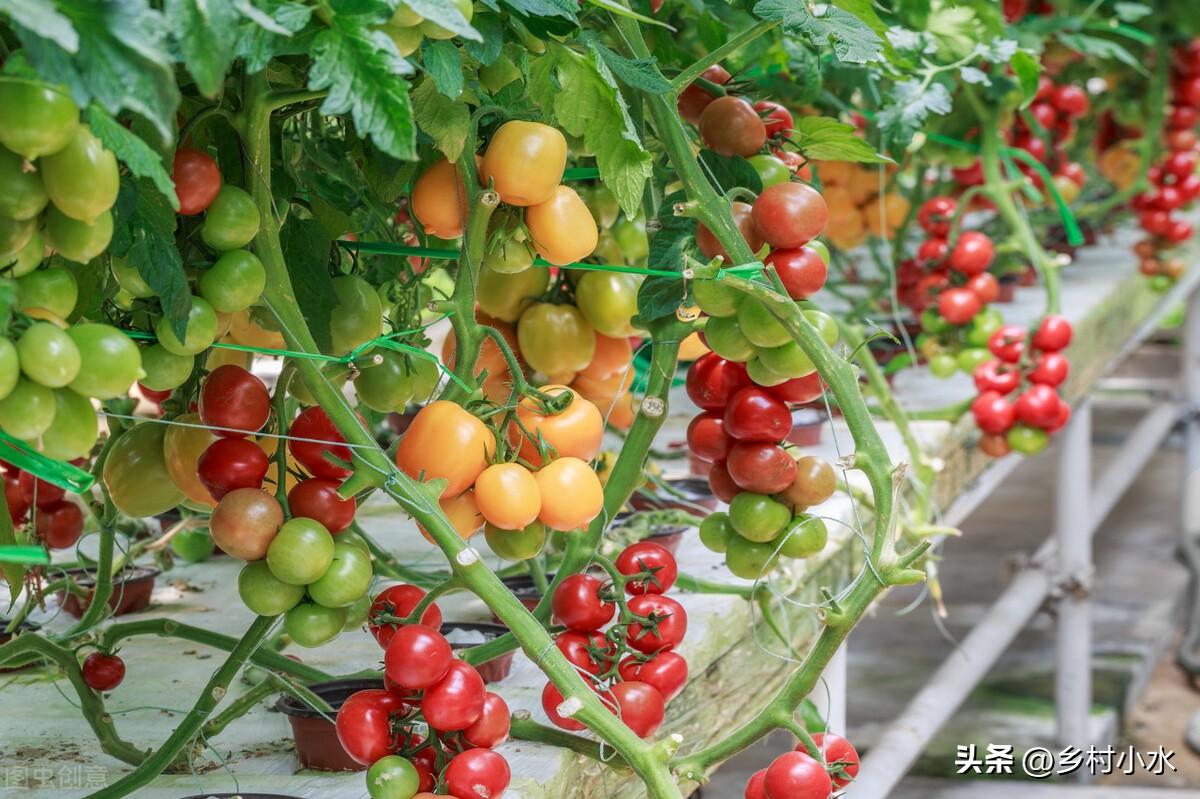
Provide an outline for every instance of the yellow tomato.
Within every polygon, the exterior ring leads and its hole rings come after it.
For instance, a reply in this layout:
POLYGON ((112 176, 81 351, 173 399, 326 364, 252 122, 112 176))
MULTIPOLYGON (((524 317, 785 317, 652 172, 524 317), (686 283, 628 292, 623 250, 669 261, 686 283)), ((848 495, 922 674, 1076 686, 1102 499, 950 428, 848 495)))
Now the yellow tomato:
POLYGON ((490 466, 483 471, 475 481, 474 494, 478 509, 488 523, 502 530, 520 530, 536 520, 541 509, 541 500, 537 482, 530 471, 518 463, 502 463, 490 466))
POLYGON ((560 457, 543 467, 535 475, 542 499, 542 506, 538 519, 549 528, 562 531, 575 530, 591 522, 603 510, 603 488, 598 477, 587 463, 575 457, 560 457))
POLYGON ((398 467, 411 477, 422 480, 445 479, 447 483, 440 496, 444 499, 455 497, 471 486, 486 467, 495 449, 495 439, 491 430, 480 420, 453 402, 438 400, 420 410, 400 440, 395 455, 395 461, 398 467))

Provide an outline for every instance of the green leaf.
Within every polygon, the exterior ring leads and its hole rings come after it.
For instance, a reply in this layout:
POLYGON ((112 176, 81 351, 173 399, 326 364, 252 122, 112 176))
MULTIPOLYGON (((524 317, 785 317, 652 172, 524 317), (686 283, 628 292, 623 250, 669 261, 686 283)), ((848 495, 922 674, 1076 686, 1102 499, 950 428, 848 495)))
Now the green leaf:
POLYGON ((561 17, 573 22, 577 21, 578 0, 503 0, 501 4, 524 16, 531 17, 561 17))
POLYGON ((946 87, 937 81, 927 85, 916 79, 896 82, 876 120, 888 145, 888 151, 896 152, 906 148, 916 131, 920 129, 931 114, 942 115, 949 113, 952 108, 951 96, 946 87))
POLYGON ((1020 50, 1011 57, 1010 64, 1020 86, 1024 100, 1023 99, 1022 107, 1031 103, 1037 92, 1039 80, 1041 73, 1041 62, 1026 50, 1020 50))
POLYGON ((671 30, 675 30, 671 26, 659 20, 633 11, 626 6, 613 0, 585 0, 589 3, 616 15, 634 19, 644 24, 662 27, 671 30))
POLYGON ((786 32, 805 36, 816 46, 821 47, 832 43, 834 53, 840 61, 852 63, 867 63, 881 60, 885 44, 881 37, 862 20, 850 12, 834 6, 821 4, 811 6, 804 0, 760 0, 753 8, 754 14, 764 20, 779 21, 786 32))
POLYGON ((482 41, 468 40, 464 42, 464 50, 483 65, 489 65, 495 62, 501 53, 504 41, 504 24, 496 14, 480 14, 473 19, 473 23, 482 36, 482 41))
POLYGON ((762 188, 761 179, 756 171, 746 159, 734 156, 730 157, 724 156, 710 150, 701 150, 698 159, 706 175, 719 193, 724 194, 736 187, 743 187, 755 193, 761 192, 762 188))
POLYGON ((422 46, 424 65, 426 70, 441 93, 451 100, 455 100, 462 94, 464 82, 461 57, 458 49, 450 40, 432 40, 426 39, 422 46))
POLYGON ((882 41, 884 52, 888 60, 897 63, 907 63, 899 54, 888 39, 889 26, 879 17, 871 0, 832 0, 832 4, 856 17, 866 24, 882 41))
POLYGON ((657 61, 652 58, 632 60, 624 57, 598 42, 589 40, 590 44, 619 80, 628 86, 643 92, 656 95, 667 94, 673 90, 670 82, 663 77, 657 68, 657 61))
POLYGON ((450 160, 456 160, 463 151, 470 128, 470 109, 464 102, 450 102, 439 92, 432 78, 425 78, 411 94, 415 120, 422 130, 433 139, 438 149, 450 160))
POLYGON ((0 0, 0 14, 7 15, 14 24, 22 27, 45 39, 52 41, 64 50, 72 54, 77 52, 79 45, 79 38, 70 20, 45 0, 0 0))
POLYGON ((360 135, 368 136, 379 149, 396 158, 406 160, 416 157, 416 131, 413 121, 407 82, 403 76, 412 72, 412 67, 399 54, 390 37, 372 27, 369 18, 347 15, 332 17, 330 27, 315 37, 312 50, 313 62, 309 72, 309 88, 316 90, 328 89, 329 93, 321 107, 321 113, 333 115, 349 112, 360 135))
POLYGON ((253 75, 265 69, 271 58, 278 55, 307 53, 307 49, 296 35, 307 26, 312 16, 312 8, 294 0, 257 0, 257 6, 251 4, 251 0, 234 0, 244 19, 239 28, 234 54, 243 60, 246 70, 253 75))
POLYGON ((149 179, 176 211, 180 208, 172 178, 167 171, 162 157, 143 140, 118 122, 100 106, 93 104, 88 107, 86 114, 88 124, 92 131, 109 150, 137 177, 149 179))
POLYGON ((612 73, 593 47, 583 54, 555 45, 534 62, 529 81, 530 95, 545 109, 553 108, 555 119, 573 136, 582 136, 587 146, 595 155, 601 178, 612 191, 627 215, 634 216, 639 212, 645 182, 651 176, 653 159, 643 145, 612 73))
POLYGON ((174 139, 175 115, 180 99, 170 53, 167 49, 167 24, 165 18, 145 0, 53 0, 60 13, 70 19, 79 37, 78 51, 73 53, 63 49, 56 43, 17 23, 13 26, 30 62, 46 81, 66 86, 79 107, 84 108, 94 100, 115 116, 126 110, 139 114, 153 124, 164 146, 174 139))
POLYGON ((790 138, 807 159, 814 160, 850 161, 861 163, 888 163, 892 160, 878 153, 871 145, 858 135, 854 126, 829 117, 801 116, 795 120, 794 132, 790 138))
POLYGON ((226 73, 233 61, 237 36, 236 24, 241 17, 232 0, 164 0, 164 12, 185 66, 202 94, 210 98, 215 97, 223 86, 226 73))
POLYGON ((1140 73, 1145 74, 1146 69, 1142 62, 1119 43, 1105 38, 1079 33, 1059 32, 1058 39, 1066 46, 1084 55, 1106 59, 1113 59, 1133 68, 1140 73))
POLYGON ((332 349, 331 334, 331 316, 337 301, 329 268, 332 237, 316 219, 303 219, 291 213, 280 232, 281 245, 297 303, 320 350, 326 353, 332 349))
POLYGON ((468 21, 457 8, 456 4, 445 0, 404 0, 403 4, 425 19, 453 32, 458 36, 468 40, 484 41, 484 37, 468 21))
POLYGON ((114 209, 114 233, 110 249, 112 255, 125 258, 139 273, 159 297, 164 315, 179 339, 185 338, 191 295, 179 252, 176 247, 174 234, 176 223, 175 211, 164 196, 143 179, 134 179, 127 176, 122 178, 120 190, 114 209))
POLYGON ((1116 2, 1113 8, 1117 17, 1124 22, 1135 22, 1153 13, 1153 9, 1149 6, 1141 3, 1133 2, 1116 2))
POLYGON ((645 279, 639 288, 637 296, 638 322, 643 326, 655 320, 675 315, 677 309, 686 303, 690 305, 690 286, 683 279, 663 276, 652 276, 645 279))

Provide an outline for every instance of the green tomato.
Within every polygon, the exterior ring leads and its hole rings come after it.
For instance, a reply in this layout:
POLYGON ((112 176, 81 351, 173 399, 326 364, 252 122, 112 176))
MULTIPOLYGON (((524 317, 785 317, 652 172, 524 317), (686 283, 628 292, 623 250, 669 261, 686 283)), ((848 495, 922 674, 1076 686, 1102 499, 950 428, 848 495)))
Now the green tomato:
POLYGON ((36 232, 37 228, 36 219, 21 220, 0 216, 0 260, 6 263, 16 258, 23 251, 36 232))
POLYGON ((17 278, 30 274, 40 265, 45 258, 45 244, 43 236, 39 231, 35 231, 25 245, 13 256, 11 262, 2 268, 7 276, 17 278))
POLYGON ((409 362, 409 369, 412 376, 412 397, 419 401, 427 400, 434 392, 441 379, 441 372, 438 361, 430 358, 412 357, 409 362))
POLYGON ((804 513, 795 517, 787 527, 781 540, 780 555, 792 558, 803 558, 818 554, 823 550, 828 542, 828 532, 825 523, 821 518, 804 513))
POLYGON ((711 317, 732 317, 736 315, 742 296, 736 291, 724 285, 719 280, 697 280, 692 284, 693 296, 697 305, 711 317))
POLYGON ((778 562, 773 543, 754 542, 740 536, 731 536, 725 554, 727 567, 733 575, 748 580, 757 580, 767 575, 774 569, 778 562))
POLYGON ((35 322, 29 326, 18 341, 16 347, 20 359, 22 372, 31 380, 50 388, 61 388, 72 382, 80 372, 81 358, 79 349, 68 333, 51 322, 35 322))
POLYGON ((70 385, 71 389, 83 395, 100 399, 111 399, 126 395, 134 382, 144 375, 140 351, 132 339, 116 328, 106 324, 86 323, 73 326, 66 331, 75 343, 82 357, 82 368, 70 385))
POLYGON ((202 298, 193 295, 188 315, 185 338, 180 341, 166 316, 160 317, 155 324, 155 333, 159 342, 168 352, 182 356, 195 355, 207 349, 216 339, 218 322, 216 313, 210 304, 202 298))
POLYGON ((729 515, 724 512, 714 512, 705 518, 699 526, 699 537, 702 544, 711 551, 718 553, 725 553, 732 536, 736 534, 730 522, 729 515))
POLYGON ((191 375, 195 364, 194 355, 178 355, 169 351, 160 344, 155 344, 141 350, 141 362, 145 375, 140 381, 145 387, 155 391, 168 391, 183 385, 191 375))
POLYGON ((485 537, 489 546, 495 554, 505 560, 514 561, 528 560, 540 554, 546 542, 547 534, 545 526, 541 522, 535 521, 520 530, 503 530, 490 524, 485 525, 485 537))
POLYGON ((17 348, 9 338, 0 338, 0 400, 8 396, 16 386, 21 372, 17 348))
POLYGON ((746 339, 757 347, 779 347, 793 340, 787 330, 770 312, 764 303, 752 299, 748 299, 739 305, 737 316, 737 323, 746 339))
POLYGON ((713 317, 707 320, 704 330, 704 337, 710 349, 721 357, 734 362, 747 362, 755 353, 755 348, 743 333, 735 316, 729 317, 713 317))
POLYGON ((172 480, 166 464, 164 444, 167 425, 146 422, 129 427, 113 442, 104 461, 102 479, 110 498, 118 510, 131 517, 142 518, 156 516, 177 506, 185 500, 185 496, 172 480))
POLYGON ((238 187, 227 184, 222 186, 212 203, 205 212, 205 218, 200 230, 202 240, 210 247, 219 252, 225 252, 242 248, 249 244, 257 234, 260 226, 260 214, 251 196, 246 192, 238 187))
POLYGON ((920 318, 920 322, 922 330, 931 334, 939 334, 949 329, 950 325, 938 312, 936 307, 931 306, 922 311, 920 318))
POLYGON ((649 256, 649 243, 644 219, 632 219, 625 218, 613 227, 613 233, 622 251, 626 261, 634 263, 643 263, 649 256))
POLYGON ((549 269, 535 268, 514 274, 507 274, 484 268, 479 273, 476 298, 479 308, 485 313, 501 321, 512 322, 517 321, 524 309, 547 290, 550 280, 549 269))
POLYGON ((39 162, 39 170, 43 184, 50 200, 59 211, 69 218, 90 224, 114 205, 119 191, 119 170, 116 158, 86 126, 80 126, 66 146, 54 154, 43 157, 39 162))
POLYGON ((389 23, 381 28, 393 42, 400 56, 406 57, 415 52, 420 46, 424 36, 419 26, 415 27, 397 27, 389 23))
POLYGON ((423 21, 423 17, 401 2, 389 20, 387 24, 394 27, 403 28, 417 26, 423 21))
POLYGON ((637 314, 638 283, 629 275, 598 271, 588 271, 580 280, 576 289, 576 305, 596 331, 613 338, 621 338, 633 335, 636 331, 632 324, 632 317, 637 314))
POLYGON ((598 224, 602 229, 610 228, 615 224, 620 212, 620 206, 617 198, 610 188, 602 183, 596 183, 587 198, 587 204, 595 216, 598 224))
POLYGON ((310 648, 321 646, 337 637, 345 628, 347 612, 345 608, 328 608, 311 602, 303 601, 287 612, 284 621, 284 629, 298 646, 310 648))
POLYGON ((231 313, 246 309, 258 301, 266 285, 266 269, 257 256, 246 250, 239 249, 223 253, 211 268, 202 274, 198 281, 198 293, 210 303, 218 313, 231 313))
POLYGON ((46 219, 45 238, 47 246, 68 260, 80 263, 87 263, 104 252, 111 240, 113 231, 113 218, 110 211, 102 211, 91 223, 73 219, 60 212, 55 206, 47 210, 46 219))
POLYGON ((929 371, 936 377, 943 379, 947 379, 956 373, 958 369, 958 359, 953 355, 945 353, 939 353, 929 358, 929 371))
POLYGON ((129 264, 126 259, 114 256, 110 260, 111 271, 121 288, 128 292, 135 298, 147 298, 155 296, 156 292, 145 280, 137 268, 129 264))
POLYGON ((48 457, 57 460, 71 460, 89 454, 98 437, 99 429, 95 410, 88 399, 69 390, 59 389, 54 391, 55 409, 53 421, 43 433, 37 443, 38 450, 48 457))
POLYGON ((827 267, 830 263, 831 255, 829 249, 823 242, 814 239, 814 240, 808 242, 805 246, 811 248, 816 251, 827 267))
POLYGON ((351 605, 344 609, 346 619, 343 626, 343 631, 349 631, 361 628, 368 620, 373 598, 369 593, 366 593, 351 605))
POLYGON ((959 369, 968 374, 973 374, 976 368, 983 363, 991 360, 993 356, 989 350, 985 348, 966 348, 959 352, 957 356, 957 364, 959 369))
POLYGON ((368 590, 372 577, 371 559, 369 553, 351 543, 336 541, 332 563, 322 576, 308 586, 308 595, 318 604, 328 607, 346 607, 352 604, 368 590))
POLYGON ((201 562, 212 556, 215 551, 215 545, 209 533, 204 530, 185 530, 175 534, 171 541, 171 548, 176 557, 186 562, 201 562))
MULTIPOLYGON (((428 37, 434 39, 449 39, 455 37, 455 33, 428 20, 421 22, 420 28, 423 34, 428 37)), ((473 16, 473 0, 450 0, 467 22, 470 22, 473 16)))
POLYGON ((765 366, 761 358, 756 355, 746 362, 747 372, 752 381, 757 385, 765 387, 780 385, 790 379, 786 375, 781 375, 771 370, 765 366))
POLYGON ((813 309, 807 309, 802 312, 807 321, 814 326, 827 346, 833 347, 839 339, 839 330, 836 320, 830 315, 822 311, 813 309))
POLYGON ((1016 424, 1006 434, 1007 443, 1013 451, 1028 455, 1039 453, 1046 447, 1049 437, 1046 431, 1022 424, 1016 424))
POLYGON ((19 220, 31 219, 39 215, 49 202, 49 198, 37 172, 24 170, 24 159, 10 150, 0 147, 0 215, 19 220))
POLYGON ((790 341, 781 346, 768 348, 756 348, 757 356, 763 367, 777 375, 787 378, 801 377, 812 373, 816 368, 812 361, 795 341, 790 341))
POLYGON ((33 81, 7 79, 0 83, 0 144, 30 161, 61 150, 73 139, 79 127, 79 110, 67 92, 33 81))
POLYGON ((412 799, 420 790, 420 776, 416 768, 409 760, 397 755, 388 755, 378 760, 370 766, 367 772, 367 786, 370 799, 412 799))
POLYGON ((533 266, 534 258, 534 251, 528 242, 519 240, 510 236, 502 240, 485 254, 482 260, 483 267, 502 274, 515 274, 526 271, 533 266))
POLYGON ((773 185, 789 182, 791 178, 791 171, 785 163, 776 156, 765 154, 759 154, 750 157, 748 161, 758 175, 764 189, 773 185))
POLYGON ((1151 290, 1157 293, 1164 293, 1170 289, 1174 282, 1169 276, 1163 275, 1155 275, 1150 277, 1148 282, 1151 290))
POLYGON ((591 362, 595 352, 595 335, 593 329, 579 309, 574 306, 539 303, 527 309, 522 315, 517 327, 517 334, 519 349, 529 367, 545 375, 560 375, 581 371, 591 362))
POLYGON ((379 412, 384 413, 403 410, 412 397, 412 376, 409 370, 407 357, 399 352, 382 348, 375 354, 382 362, 362 369, 354 383, 358 399, 368 407, 379 412))
POLYGON ((256 561, 247 564, 240 572, 238 578, 238 589, 240 598, 249 609, 260 616, 275 616, 285 613, 297 605, 304 597, 304 587, 291 585, 278 580, 273 574, 265 561, 256 561))
POLYGON ((309 518, 297 517, 286 522, 280 529, 268 547, 266 561, 273 575, 281 581, 291 585, 307 585, 314 582, 323 575, 332 563, 334 555, 334 538, 321 523, 309 518))
POLYGON ((735 496, 729 507, 729 522, 735 532, 747 540, 758 542, 769 542, 776 538, 792 518, 791 510, 785 505, 766 495, 744 491, 735 496))
POLYGON ((377 292, 365 279, 352 275, 336 277, 332 281, 337 301, 332 313, 330 326, 333 354, 342 355, 349 353, 357 347, 381 335, 383 322, 383 308, 377 292))
POLYGON ((973 347, 986 347, 992 334, 1003 325, 1003 317, 997 309, 987 305, 977 314, 968 325, 966 339, 968 344, 973 347))
POLYGON ((14 437, 25 440, 35 439, 44 433, 52 424, 56 409, 54 394, 52 390, 21 376, 13 388, 0 402, 0 428, 14 437))
MULTIPOLYGON (((600 232, 597 245, 592 254, 595 259, 605 263, 618 264, 624 262, 624 254, 617 239, 610 229, 605 229, 600 232)), ((582 273, 578 270, 568 270, 567 275, 573 285, 577 282, 582 273)))

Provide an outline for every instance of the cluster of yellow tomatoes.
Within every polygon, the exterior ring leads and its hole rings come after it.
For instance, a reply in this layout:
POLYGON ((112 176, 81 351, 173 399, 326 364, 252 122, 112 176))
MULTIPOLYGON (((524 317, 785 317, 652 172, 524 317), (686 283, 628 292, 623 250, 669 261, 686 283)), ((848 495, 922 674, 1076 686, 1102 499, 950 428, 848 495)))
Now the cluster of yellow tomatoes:
POLYGON ((894 171, 894 167, 881 172, 879 168, 848 162, 822 162, 816 168, 822 182, 822 195, 829 208, 829 220, 822 236, 841 250, 853 249, 864 242, 868 234, 889 239, 904 221, 909 211, 910 203, 901 193, 885 188, 886 181, 894 171))

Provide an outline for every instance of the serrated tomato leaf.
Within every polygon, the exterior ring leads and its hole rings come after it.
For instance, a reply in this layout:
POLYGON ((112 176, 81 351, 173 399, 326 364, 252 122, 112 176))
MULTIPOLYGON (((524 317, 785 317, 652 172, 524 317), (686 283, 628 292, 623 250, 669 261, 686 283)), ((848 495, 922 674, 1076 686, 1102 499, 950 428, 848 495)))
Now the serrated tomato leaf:
POLYGON ((438 149, 450 160, 456 160, 464 149, 470 126, 470 108, 463 102, 450 102, 439 91, 432 79, 426 78, 411 92, 411 97, 415 119, 422 131, 433 139, 438 149))
POLYGON ((237 36, 236 24, 242 16, 232 0, 165 0, 163 7, 175 43, 181 55, 185 67, 194 80, 201 93, 207 97, 215 97, 223 85, 226 73, 233 61, 237 36))
POLYGON ((92 131, 100 140, 135 176, 148 179, 168 201, 174 210, 178 211, 179 205, 173 181, 166 168, 161 156, 137 135, 122 125, 102 108, 94 103, 88 107, 86 114, 88 124, 92 131))
POLYGON ((52 41, 67 53, 76 53, 79 46, 79 38, 70 20, 56 9, 54 5, 43 0, 0 0, 0 13, 5 15, 16 25, 24 28, 45 39, 52 41))
POLYGON ((884 43, 881 37, 865 22, 850 12, 832 5, 824 4, 811 4, 804 0, 761 0, 753 6, 753 13, 763 20, 779 21, 786 32, 807 37, 817 47, 832 45, 834 53, 840 61, 852 63, 867 63, 881 60, 884 52, 884 43))

